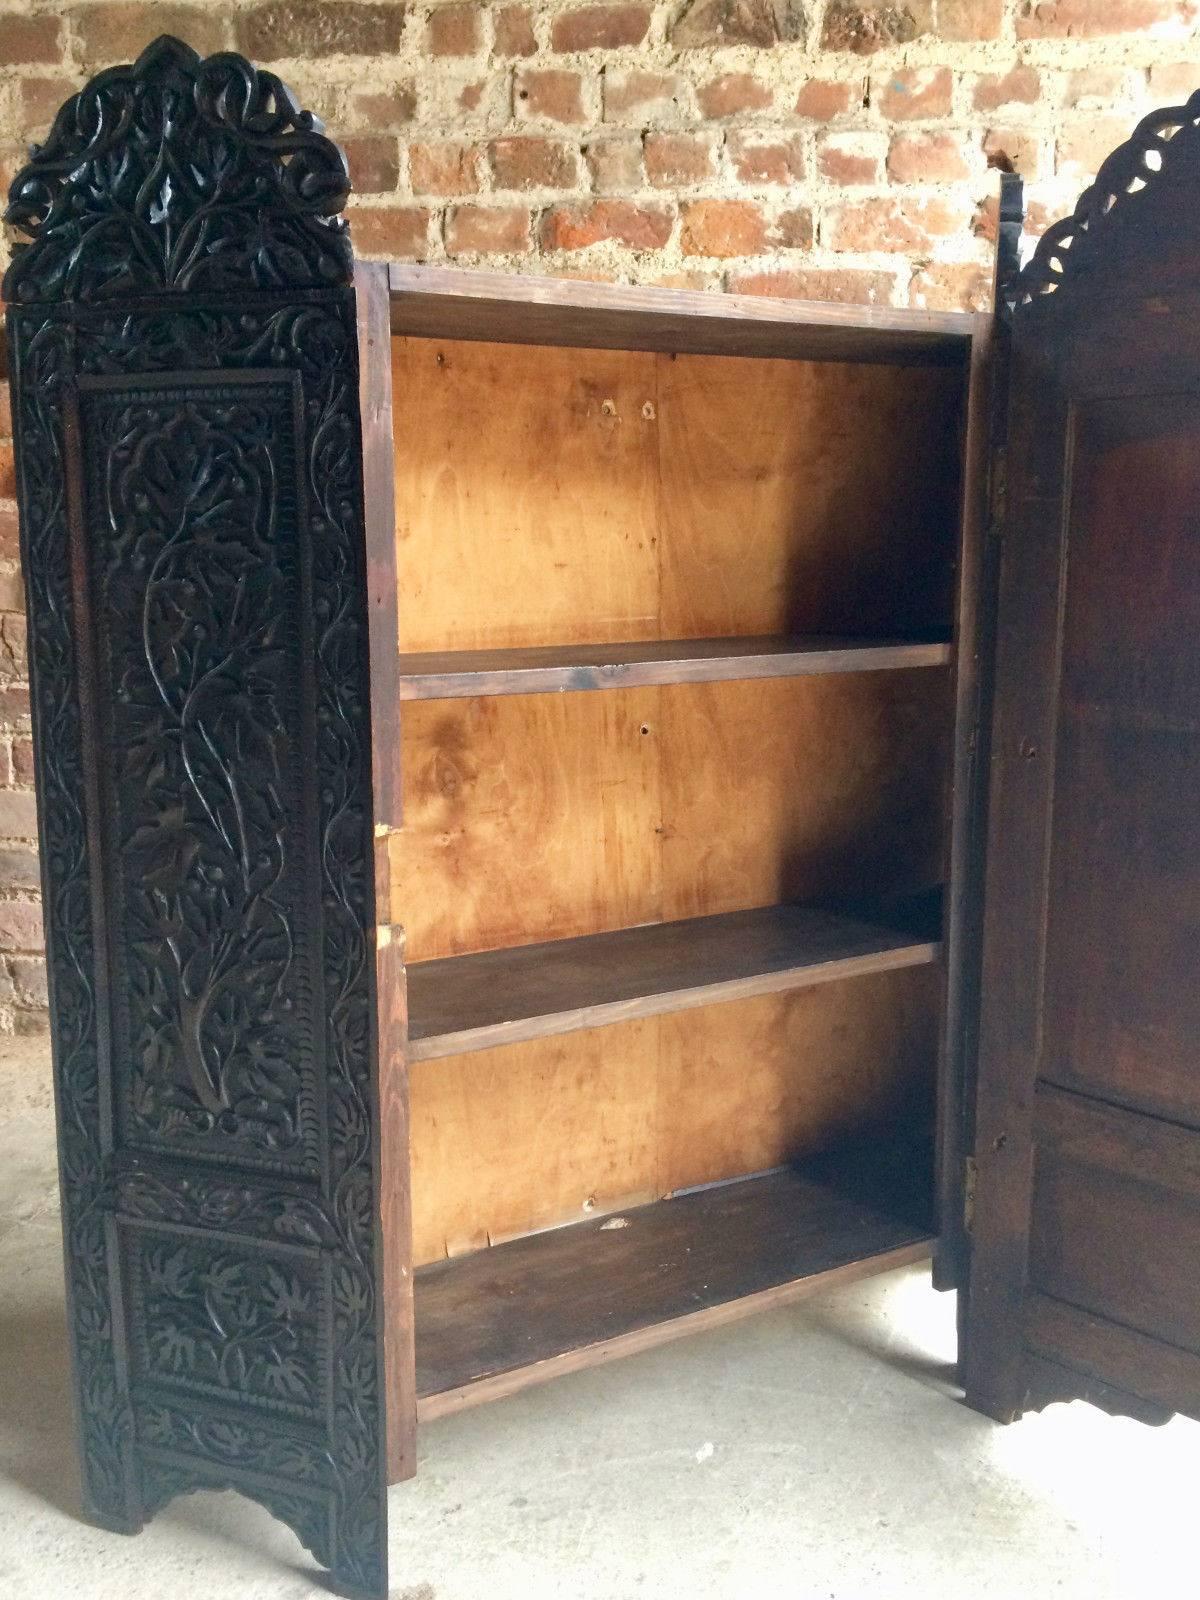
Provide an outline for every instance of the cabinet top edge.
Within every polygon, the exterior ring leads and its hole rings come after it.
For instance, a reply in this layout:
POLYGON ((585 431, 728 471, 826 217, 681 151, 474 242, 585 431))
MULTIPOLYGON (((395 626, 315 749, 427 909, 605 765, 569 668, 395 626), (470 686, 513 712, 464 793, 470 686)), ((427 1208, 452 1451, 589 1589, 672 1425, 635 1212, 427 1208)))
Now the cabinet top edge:
POLYGON ((392 333, 405 335, 534 344, 571 345, 692 353, 954 365, 966 361, 974 340, 984 336, 992 321, 990 313, 944 312, 726 294, 651 286, 634 286, 392 263, 388 267, 392 333))

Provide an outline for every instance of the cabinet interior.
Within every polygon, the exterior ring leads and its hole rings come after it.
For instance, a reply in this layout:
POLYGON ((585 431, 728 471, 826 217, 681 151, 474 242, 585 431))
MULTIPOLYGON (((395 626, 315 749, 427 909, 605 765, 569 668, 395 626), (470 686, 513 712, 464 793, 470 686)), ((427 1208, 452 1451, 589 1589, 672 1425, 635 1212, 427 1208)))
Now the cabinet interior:
POLYGON ((945 983, 939 940, 954 729, 953 639, 965 380, 962 360, 816 360, 397 336, 392 339, 401 814, 386 838, 392 909, 406 936, 418 1395, 425 1415, 514 1387, 584 1353, 680 1330, 693 1315, 723 1316, 836 1271, 865 1270, 926 1251, 934 1228, 931 1150, 945 983))

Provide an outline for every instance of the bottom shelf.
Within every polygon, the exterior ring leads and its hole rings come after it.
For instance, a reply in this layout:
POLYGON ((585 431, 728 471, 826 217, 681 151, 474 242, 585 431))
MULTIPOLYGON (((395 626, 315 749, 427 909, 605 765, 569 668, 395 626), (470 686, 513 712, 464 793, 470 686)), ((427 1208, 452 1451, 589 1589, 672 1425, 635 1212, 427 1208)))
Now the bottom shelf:
POLYGON ((927 1147, 889 1140, 826 1155, 787 1168, 531 1236, 419 1269, 415 1276, 418 1417, 428 1419, 752 1313, 833 1283, 914 1262, 931 1254, 930 1171, 927 1147))

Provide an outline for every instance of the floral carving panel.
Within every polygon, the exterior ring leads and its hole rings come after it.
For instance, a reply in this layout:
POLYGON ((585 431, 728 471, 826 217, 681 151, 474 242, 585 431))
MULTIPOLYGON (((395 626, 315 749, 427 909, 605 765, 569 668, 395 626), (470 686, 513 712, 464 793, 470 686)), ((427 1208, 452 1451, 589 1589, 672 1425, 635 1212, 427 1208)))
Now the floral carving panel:
POLYGON ((166 1388, 235 1399, 241 1404, 318 1421, 327 1398, 329 1341, 321 1261, 315 1253, 270 1254, 231 1246, 218 1250, 181 1236, 138 1231, 130 1247, 129 1266, 138 1375, 166 1388))
POLYGON ((302 908, 306 873, 302 818, 291 799, 303 789, 305 647, 296 619, 307 612, 298 529, 292 382, 273 374, 261 381, 85 387, 82 399, 86 502, 102 719, 102 801, 108 813, 114 1044, 129 1068, 120 1080, 123 1142, 239 1157, 316 1174, 319 1133, 313 1017, 320 972, 311 959, 302 908))

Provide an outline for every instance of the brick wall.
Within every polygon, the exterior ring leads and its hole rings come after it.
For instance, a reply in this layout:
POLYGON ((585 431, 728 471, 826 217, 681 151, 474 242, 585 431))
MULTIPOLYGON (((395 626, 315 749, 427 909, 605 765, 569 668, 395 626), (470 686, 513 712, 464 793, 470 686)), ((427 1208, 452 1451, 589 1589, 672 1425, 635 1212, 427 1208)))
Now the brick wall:
MULTIPOLYGON (((355 183, 352 224, 358 253, 493 268, 898 305, 971 306, 985 303, 997 166, 1025 176, 1033 230, 1067 210, 1106 152, 1154 105, 1179 101, 1200 84, 1200 21, 1190 0, 903 0, 875 5, 848 0, 414 0, 249 0, 199 5, 85 0, 68 6, 0 0, 0 177, 5 187, 29 140, 42 135, 59 102, 91 72, 133 56, 159 31, 173 31, 204 52, 233 47, 278 71, 346 146, 355 183)), ((0 1032, 44 1027, 45 981, 40 946, 24 651, 8 411, 0 407, 0 1032)))

